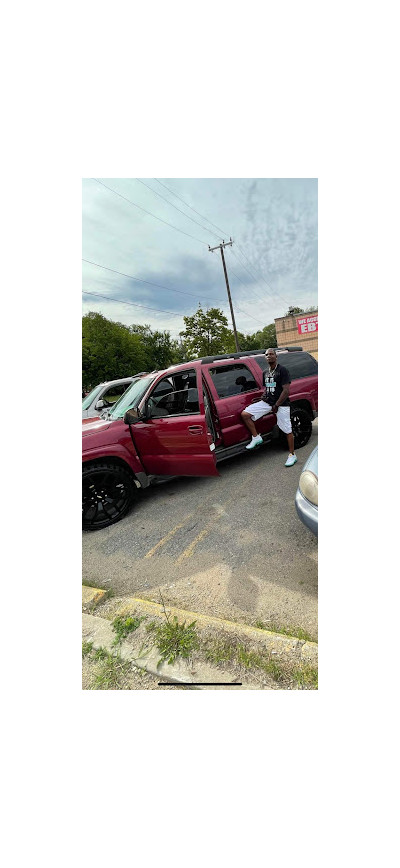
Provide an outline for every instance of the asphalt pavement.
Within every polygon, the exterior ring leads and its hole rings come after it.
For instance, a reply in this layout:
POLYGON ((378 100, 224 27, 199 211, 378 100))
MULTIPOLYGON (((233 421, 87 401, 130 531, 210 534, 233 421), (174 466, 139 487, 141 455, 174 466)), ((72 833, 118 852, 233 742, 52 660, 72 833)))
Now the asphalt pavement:
POLYGON ((112 591, 118 597, 132 596, 157 603, 164 602, 185 610, 242 624, 261 622, 267 627, 301 628, 317 639, 317 540, 297 517, 294 499, 302 467, 317 442, 318 426, 316 419, 309 443, 297 452, 298 461, 291 469, 284 466, 287 453, 276 446, 267 445, 219 464, 220 477, 207 478, 179 478, 143 491, 134 507, 125 519, 106 529, 83 534, 83 581, 112 591))

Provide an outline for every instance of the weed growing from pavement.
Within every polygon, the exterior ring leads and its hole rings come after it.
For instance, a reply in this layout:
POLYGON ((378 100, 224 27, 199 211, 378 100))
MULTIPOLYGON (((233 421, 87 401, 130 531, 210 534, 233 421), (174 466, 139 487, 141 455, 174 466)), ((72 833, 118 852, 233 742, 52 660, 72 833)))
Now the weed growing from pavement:
MULTIPOLYGON (((102 659, 102 663, 99 671, 97 674, 91 689, 110 690, 124 689, 125 679, 131 667, 130 661, 123 661, 119 655, 115 655, 105 652, 105 656, 97 659, 102 659)), ((98 649, 104 651, 105 649, 98 649)))
POLYGON ((136 630, 145 619, 145 616, 140 616, 123 618, 122 616, 118 616, 112 623, 112 627, 116 635, 112 645, 116 645, 119 643, 131 633, 136 630))
POLYGON ((290 627, 286 628, 280 626, 272 622, 270 624, 266 624, 258 619, 255 623, 255 625, 258 629, 269 630, 269 631, 288 636, 288 637, 297 638, 304 641, 308 641, 315 642, 315 639, 306 631, 301 628, 290 627))
POLYGON ((160 625, 155 621, 149 622, 146 626, 146 631, 152 635, 156 646, 161 655, 157 668, 165 661, 172 665, 179 656, 187 660, 193 651, 200 647, 200 645, 195 628, 196 620, 187 625, 186 622, 180 623, 175 615, 171 621, 165 605, 160 589, 160 594, 166 622, 160 625))
POLYGON ((199 642, 195 628, 196 620, 187 625, 186 622, 179 623, 175 615, 172 620, 168 619, 165 624, 158 625, 154 622, 149 623, 146 629, 153 634, 156 646, 160 653, 161 657, 158 666, 166 660, 170 664, 174 663, 178 657, 189 658, 193 650, 199 648, 199 642))
POLYGON ((88 655, 91 651, 93 647, 93 642, 82 641, 82 659, 88 655))

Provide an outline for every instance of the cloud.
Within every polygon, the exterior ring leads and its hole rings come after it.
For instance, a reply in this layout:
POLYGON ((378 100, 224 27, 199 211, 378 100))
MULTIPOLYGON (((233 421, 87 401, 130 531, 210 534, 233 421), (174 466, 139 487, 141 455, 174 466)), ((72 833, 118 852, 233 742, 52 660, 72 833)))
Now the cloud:
POLYGON ((170 205, 134 179, 102 179, 106 184, 152 214, 146 214, 92 180, 86 178, 83 183, 83 258, 123 273, 116 274, 83 262, 83 290, 110 296, 114 301, 83 295, 83 311, 98 310, 109 318, 125 322, 147 323, 156 328, 168 328, 176 333, 183 328, 183 314, 192 314, 199 305, 221 307, 230 319, 224 275, 219 251, 209 252, 208 247, 219 243, 218 229, 210 226, 210 233, 195 225, 172 207, 172 203, 207 227, 206 218, 218 227, 229 229, 234 241, 232 249, 226 247, 225 256, 234 304, 238 309, 235 318, 239 330, 249 332, 261 327, 284 313, 289 303, 304 306, 317 303, 317 181, 313 179, 166 179, 164 183, 200 213, 195 214, 154 179, 142 179, 170 201, 170 205), (122 305, 123 301, 158 309, 153 311, 122 305), (141 279, 135 281, 124 274, 141 279), (189 237, 176 229, 188 232, 189 237))

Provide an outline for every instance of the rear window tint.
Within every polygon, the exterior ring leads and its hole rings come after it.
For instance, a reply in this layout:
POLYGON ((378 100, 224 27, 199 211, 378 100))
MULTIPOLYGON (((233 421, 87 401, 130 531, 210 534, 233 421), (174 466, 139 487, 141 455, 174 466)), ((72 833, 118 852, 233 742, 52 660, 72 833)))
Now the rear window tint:
POLYGON ((214 368, 210 368, 209 372, 218 395, 221 398, 250 391, 261 388, 254 379, 253 374, 247 366, 239 363, 234 365, 220 366, 214 368))
MULTIPOLYGON (((288 352, 284 353, 277 353, 277 362, 288 369, 291 379, 293 380, 317 374, 318 372, 318 366, 317 362, 309 353, 303 352, 288 352)), ((264 355, 254 356, 254 359, 263 372, 267 369, 268 365, 264 355)))

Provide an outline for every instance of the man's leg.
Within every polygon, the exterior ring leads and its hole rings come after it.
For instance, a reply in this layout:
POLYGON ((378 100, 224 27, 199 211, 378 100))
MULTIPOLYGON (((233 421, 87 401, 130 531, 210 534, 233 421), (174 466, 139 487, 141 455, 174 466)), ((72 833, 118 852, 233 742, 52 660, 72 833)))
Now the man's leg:
POLYGON ((277 419, 278 425, 281 431, 286 434, 289 452, 288 458, 285 463, 285 466, 291 466, 297 462, 297 456, 295 455, 294 444, 294 437, 291 424, 290 415, 290 408, 280 407, 277 413, 277 419))
POLYGON ((289 433, 288 435, 287 433, 287 437, 289 452, 291 454, 295 454, 294 445, 294 438, 293 433, 289 433))
POLYGON ((245 411, 242 411, 241 416, 242 420, 248 429, 251 433, 253 437, 256 437, 258 432, 257 431, 253 420, 251 414, 245 411))
POLYGON ((294 437, 292 432, 286 434, 287 438, 289 452, 288 458, 285 463, 285 466, 293 466, 293 464, 297 462, 297 457, 295 453, 294 446, 294 437))
POLYGON ((251 441, 246 447, 247 450, 249 450, 262 445, 263 441, 261 435, 257 431, 254 422, 252 418, 252 414, 244 410, 241 414, 242 420, 252 435, 251 441))

